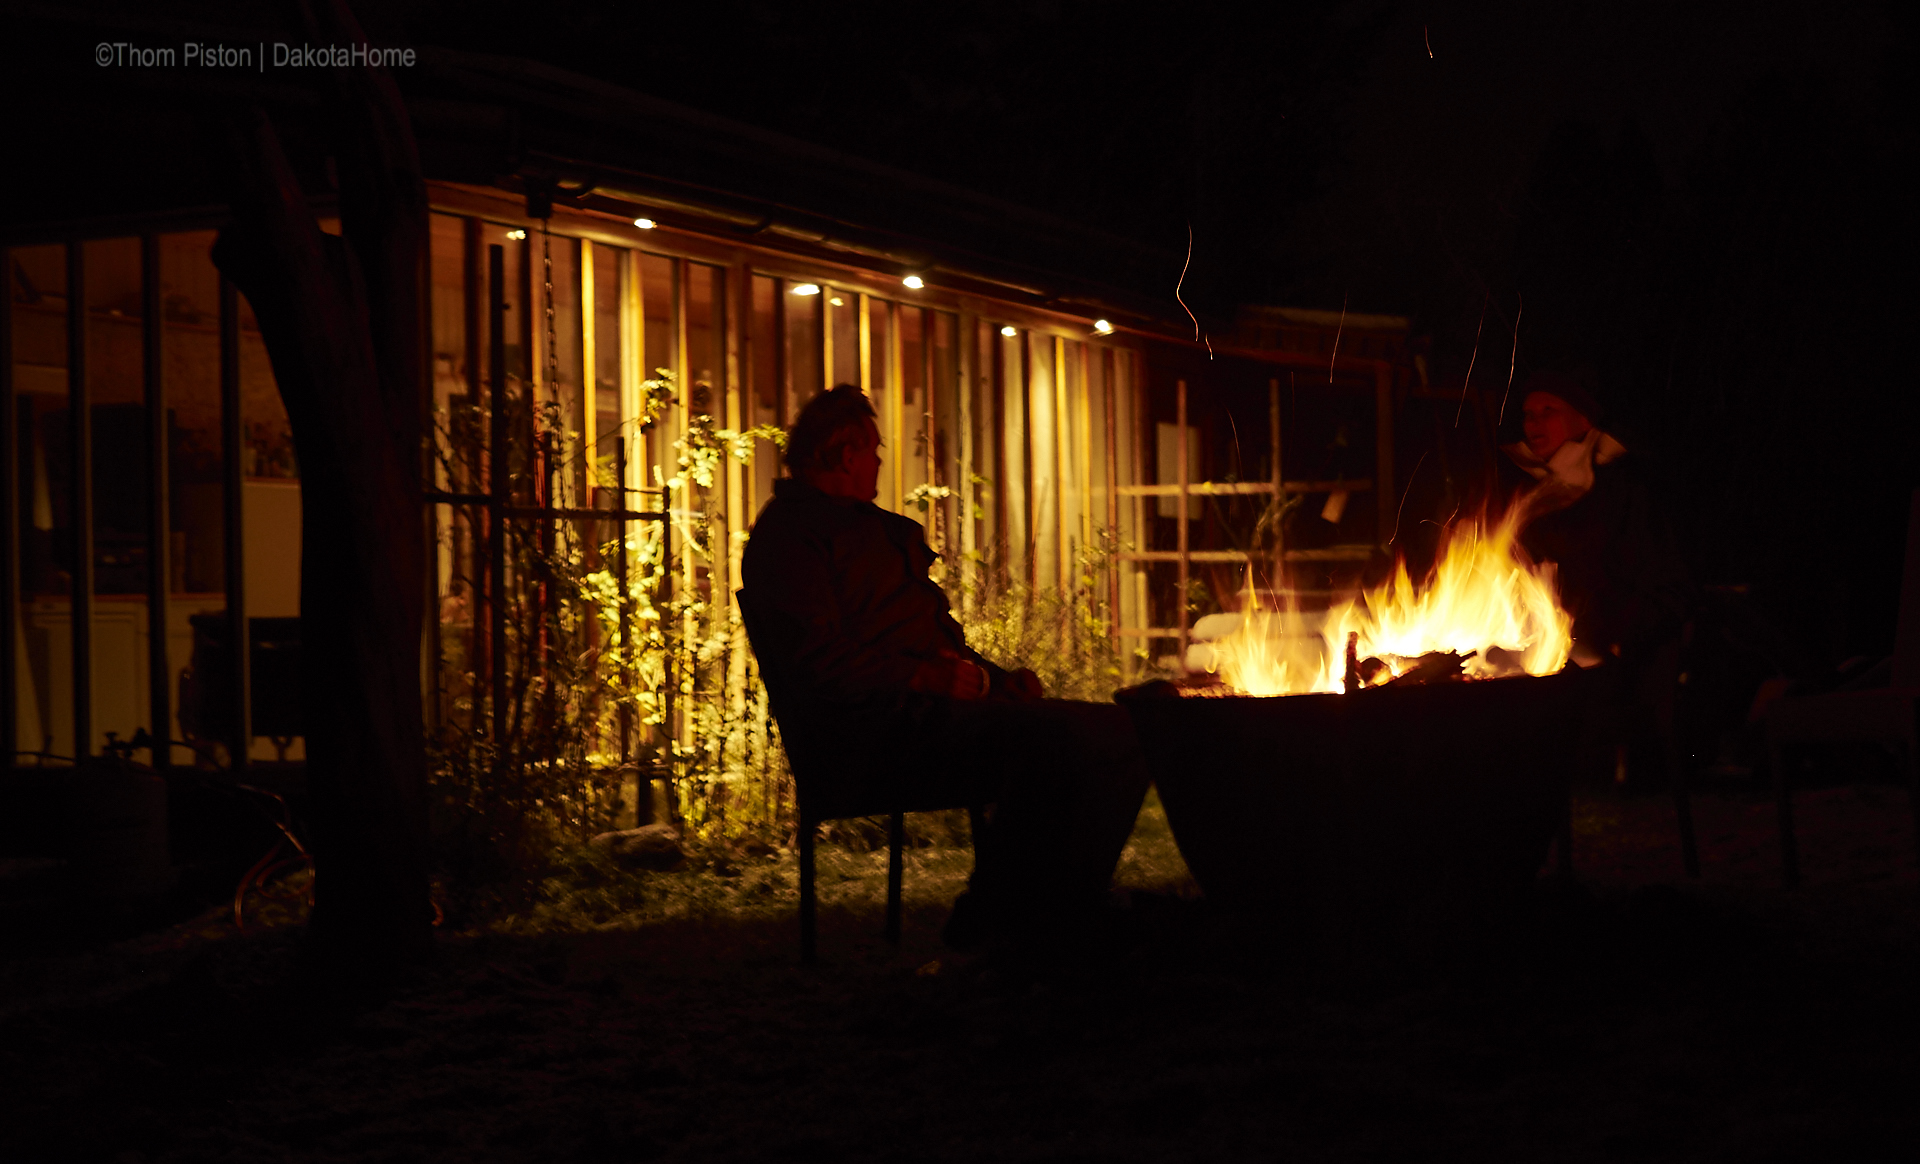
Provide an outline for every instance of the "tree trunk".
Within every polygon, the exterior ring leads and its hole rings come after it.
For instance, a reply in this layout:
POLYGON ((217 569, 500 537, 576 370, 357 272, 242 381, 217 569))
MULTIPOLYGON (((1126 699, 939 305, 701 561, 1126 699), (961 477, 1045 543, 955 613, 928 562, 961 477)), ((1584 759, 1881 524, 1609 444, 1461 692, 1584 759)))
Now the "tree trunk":
MULTIPOLYGON (((306 735, 316 876, 312 938, 326 954, 384 959, 422 949, 431 933, 420 656, 425 561, 421 533, 421 422, 426 344, 427 203, 413 138, 397 89, 383 72, 338 70, 330 97, 341 198, 342 238, 321 232, 267 115, 257 108, 236 116, 228 130, 235 171, 232 224, 220 233, 213 259, 253 305, 289 418, 302 477, 303 536, 301 605, 306 735)), ((307 24, 316 44, 364 41, 345 5, 334 0, 307 24)))

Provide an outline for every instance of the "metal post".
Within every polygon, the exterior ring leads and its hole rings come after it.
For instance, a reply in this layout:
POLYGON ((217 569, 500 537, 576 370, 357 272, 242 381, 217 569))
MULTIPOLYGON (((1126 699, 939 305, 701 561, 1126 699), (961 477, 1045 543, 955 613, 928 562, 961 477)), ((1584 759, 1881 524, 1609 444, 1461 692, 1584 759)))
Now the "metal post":
POLYGON ((243 420, 240 375, 239 295, 234 283, 222 276, 219 293, 221 415, 224 489, 224 563, 230 673, 235 683, 229 770, 237 775, 247 770, 251 745, 249 632, 246 609, 243 526, 244 510, 243 420))
MULTIPOLYGON (((1101 360, 1106 447, 1105 466, 1106 514, 1109 548, 1117 552, 1119 540, 1118 458, 1119 454, 1117 410, 1118 398, 1115 385, 1115 363, 1112 350, 1102 350, 1101 360)), ((1117 639, 1122 625, 1120 560, 1115 556, 1109 556, 1107 563, 1110 636, 1117 639)))
POLYGON ((489 310, 489 373, 491 399, 488 447, 489 494, 487 534, 490 691, 489 702, 493 740, 497 753, 504 750, 508 733, 507 713, 505 556, 506 552, 505 510, 510 502, 510 422, 507 406, 506 331, 506 297, 504 248, 500 243, 488 246, 489 310))
POLYGON ((169 416, 164 383, 164 313, 159 236, 148 233, 141 238, 144 395, 148 426, 149 509, 148 514, 148 617, 149 729, 154 741, 149 755, 153 769, 164 775, 170 765, 172 732, 171 677, 167 640, 170 590, 169 416))
POLYGON ((83 242, 67 244, 68 366, 71 511, 71 582, 70 619, 73 685, 73 752, 76 764, 91 755, 93 739, 91 718, 93 593, 94 583, 92 436, 90 395, 86 371, 86 319, 83 242))
MULTIPOLYGON (((629 691, 636 673, 633 666, 630 626, 635 616, 631 600, 631 573, 628 543, 629 521, 623 516, 617 521, 616 567, 620 581, 620 609, 619 640, 620 656, 624 663, 622 678, 629 691)), ((616 714, 620 756, 623 763, 631 759, 632 710, 629 701, 623 698, 618 705, 616 714)), ((630 508, 625 487, 627 479, 627 436, 622 432, 616 435, 615 446, 617 478, 622 484, 617 508, 624 513, 630 508)))
POLYGON ((1178 592, 1176 603, 1180 667, 1184 672, 1189 643, 1188 601, 1187 596, 1190 566, 1188 517, 1190 465, 1188 461, 1187 414, 1187 383, 1182 379, 1176 382, 1176 467, 1178 486, 1177 520, 1178 592))

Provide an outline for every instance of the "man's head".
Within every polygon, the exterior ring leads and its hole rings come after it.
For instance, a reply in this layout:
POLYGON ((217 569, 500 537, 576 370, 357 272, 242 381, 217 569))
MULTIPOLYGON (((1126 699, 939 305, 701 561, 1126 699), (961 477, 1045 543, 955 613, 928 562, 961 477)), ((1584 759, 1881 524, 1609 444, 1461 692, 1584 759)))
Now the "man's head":
POLYGON ((859 388, 843 383, 814 397, 804 406, 790 431, 784 459, 791 475, 832 496, 862 501, 874 500, 878 492, 880 438, 871 404, 859 388))
POLYGON ((1546 461, 1566 443, 1583 439, 1595 426, 1599 409, 1591 393, 1574 377, 1558 373, 1542 372, 1529 377, 1525 384, 1522 410, 1524 435, 1528 449, 1536 458, 1546 461))

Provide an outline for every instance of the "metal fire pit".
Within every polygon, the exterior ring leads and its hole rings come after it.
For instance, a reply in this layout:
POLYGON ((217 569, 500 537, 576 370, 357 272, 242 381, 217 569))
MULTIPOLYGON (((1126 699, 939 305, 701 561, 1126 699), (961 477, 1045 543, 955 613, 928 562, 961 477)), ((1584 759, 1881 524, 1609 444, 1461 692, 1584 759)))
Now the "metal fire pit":
POLYGON ((1349 694, 1278 697, 1182 697, 1167 683, 1117 693, 1133 717, 1178 847, 1206 895, 1218 904, 1264 914, 1303 945, 1340 962, 1383 955, 1441 955, 1505 923, 1526 901, 1566 807, 1566 776, 1587 686, 1583 673, 1571 669, 1556 676, 1382 687, 1349 694))

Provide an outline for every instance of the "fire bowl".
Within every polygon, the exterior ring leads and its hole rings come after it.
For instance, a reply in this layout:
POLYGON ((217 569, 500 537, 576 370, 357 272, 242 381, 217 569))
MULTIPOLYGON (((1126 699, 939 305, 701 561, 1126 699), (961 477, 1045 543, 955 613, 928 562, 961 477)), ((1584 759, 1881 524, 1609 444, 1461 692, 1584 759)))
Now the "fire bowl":
POLYGON ((1525 906, 1565 808, 1567 773, 1587 686, 1583 672, 1571 669, 1558 675, 1381 687, 1348 694, 1275 697, 1182 697, 1170 683, 1130 689, 1114 696, 1132 715, 1179 850, 1208 898, 1221 906, 1258 913, 1274 923, 1289 942, 1338 964, 1381 957, 1443 957, 1508 925, 1525 906))

